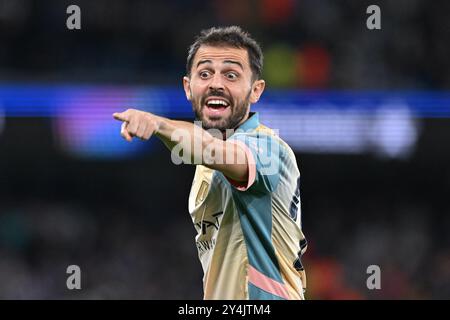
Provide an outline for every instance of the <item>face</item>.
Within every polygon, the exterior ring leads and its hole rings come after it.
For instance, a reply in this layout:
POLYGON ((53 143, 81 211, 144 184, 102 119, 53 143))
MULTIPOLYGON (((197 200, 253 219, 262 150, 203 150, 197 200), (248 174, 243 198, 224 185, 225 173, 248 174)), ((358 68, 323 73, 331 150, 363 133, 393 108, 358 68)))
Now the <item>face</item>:
POLYGON ((247 50, 238 48, 224 47, 201 46, 198 50, 194 57, 190 77, 184 77, 183 80, 184 89, 187 97, 191 102, 197 119, 202 121, 202 126, 206 129, 215 128, 223 131, 227 129, 234 129, 244 122, 248 117, 250 104, 257 102, 264 89, 265 84, 263 80, 252 81, 252 73, 249 62, 247 50))

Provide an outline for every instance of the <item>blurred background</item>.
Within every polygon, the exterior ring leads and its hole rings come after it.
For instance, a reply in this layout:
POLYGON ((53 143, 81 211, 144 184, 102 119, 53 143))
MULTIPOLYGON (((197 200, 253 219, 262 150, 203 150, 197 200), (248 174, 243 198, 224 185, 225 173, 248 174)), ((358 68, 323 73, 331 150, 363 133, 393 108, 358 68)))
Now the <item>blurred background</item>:
POLYGON ((301 190, 303 227, 310 245, 304 259, 308 277, 308 299, 450 299, 450 40, 450 1, 415 0, 364 1, 348 0, 176 0, 166 1, 128 0, 62 1, 0 0, 0 299, 202 299, 202 273, 194 241, 195 232, 187 208, 189 190, 195 167, 172 165, 170 154, 158 140, 127 143, 119 137, 120 124, 112 119, 111 113, 133 107, 172 118, 193 120, 192 112, 181 87, 188 47, 200 30, 213 26, 238 24, 248 31, 263 45, 267 91, 254 109, 261 114, 262 122, 277 130, 295 151, 302 176, 301 190), (66 289, 66 268, 73 264, 81 266, 81 290, 66 289), (67 7, 73 3, 81 7, 81 30, 66 29, 67 7), (381 7, 381 30, 368 30, 366 8, 373 3, 381 7), (381 290, 369 290, 366 285, 368 265, 378 265, 381 270, 381 290))

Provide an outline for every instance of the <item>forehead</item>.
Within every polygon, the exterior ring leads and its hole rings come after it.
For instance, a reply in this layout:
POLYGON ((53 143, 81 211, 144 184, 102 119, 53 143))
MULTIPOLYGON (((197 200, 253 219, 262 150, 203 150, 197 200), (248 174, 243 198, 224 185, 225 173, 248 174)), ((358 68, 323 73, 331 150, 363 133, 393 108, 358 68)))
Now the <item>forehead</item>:
POLYGON ((240 62, 245 69, 249 69, 249 62, 247 49, 243 48, 224 47, 220 47, 202 45, 198 50, 194 57, 193 64, 194 69, 199 61, 204 60, 211 60, 212 63, 221 62, 228 60, 240 62))

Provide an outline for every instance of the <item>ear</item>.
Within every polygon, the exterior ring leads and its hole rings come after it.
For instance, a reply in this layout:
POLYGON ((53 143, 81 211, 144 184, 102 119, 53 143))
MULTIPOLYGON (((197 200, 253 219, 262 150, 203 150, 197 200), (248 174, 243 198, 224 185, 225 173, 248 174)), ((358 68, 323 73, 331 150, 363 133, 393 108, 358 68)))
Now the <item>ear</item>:
POLYGON ((188 76, 184 76, 183 79, 183 86, 187 100, 191 101, 190 100, 192 99, 191 95, 190 84, 190 78, 188 76))
POLYGON ((255 81, 252 86, 252 89, 250 97, 250 103, 253 104, 257 102, 262 94, 265 88, 265 81, 261 79, 255 81))

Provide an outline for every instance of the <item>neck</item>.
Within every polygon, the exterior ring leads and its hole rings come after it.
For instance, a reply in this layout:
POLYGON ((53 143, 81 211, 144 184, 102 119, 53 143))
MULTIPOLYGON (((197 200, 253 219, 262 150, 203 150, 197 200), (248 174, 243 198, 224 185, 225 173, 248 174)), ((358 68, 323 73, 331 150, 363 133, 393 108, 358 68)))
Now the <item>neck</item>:
POLYGON ((225 140, 229 138, 245 121, 247 121, 250 116, 250 111, 248 111, 244 117, 241 120, 234 128, 229 128, 233 130, 231 130, 227 129, 222 131, 223 140, 225 140))

